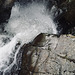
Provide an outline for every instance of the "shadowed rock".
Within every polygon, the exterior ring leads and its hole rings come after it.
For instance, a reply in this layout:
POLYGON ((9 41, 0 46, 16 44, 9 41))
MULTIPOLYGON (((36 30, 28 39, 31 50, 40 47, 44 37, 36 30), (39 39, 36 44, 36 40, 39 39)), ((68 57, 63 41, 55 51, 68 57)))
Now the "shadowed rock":
POLYGON ((75 0, 61 0, 63 1, 59 0, 56 5, 57 10, 56 11, 55 13, 59 12, 57 13, 59 14, 55 17, 54 22, 55 20, 58 24, 58 30, 62 29, 60 30, 62 30, 61 33, 68 33, 68 30, 75 27, 75 0), (62 11, 61 15, 60 13, 60 8, 62 11), (58 4, 59 3, 61 4, 58 4))
POLYGON ((4 23, 7 22, 10 17, 11 11, 13 5, 15 0, 0 0, 0 29, 1 27, 0 31, 1 29, 3 32, 4 26, 3 22, 4 23))
POLYGON ((41 47, 38 47, 38 45, 36 46, 31 45, 33 44, 24 45, 22 48, 23 52, 22 61, 21 69, 19 75, 73 75, 75 74, 74 70, 75 72, 75 45, 74 47, 75 42, 75 38, 72 38, 68 36, 68 37, 65 35, 60 36, 60 38, 55 37, 57 36, 50 35, 49 37, 46 33, 45 38, 46 41, 42 41, 46 44, 41 47))

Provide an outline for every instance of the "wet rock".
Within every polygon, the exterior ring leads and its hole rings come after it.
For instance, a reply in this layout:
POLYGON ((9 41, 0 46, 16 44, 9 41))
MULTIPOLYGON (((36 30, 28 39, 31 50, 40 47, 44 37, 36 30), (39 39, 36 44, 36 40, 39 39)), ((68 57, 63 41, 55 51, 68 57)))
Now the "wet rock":
POLYGON ((5 22, 8 22, 6 21, 10 18, 11 10, 15 0, 0 0, 0 28, 3 28, 4 26, 3 22, 4 23, 5 22))
POLYGON ((42 33, 40 34, 33 40, 32 45, 34 46, 38 46, 39 47, 44 45, 45 37, 47 35, 42 33))
POLYGON ((22 49, 23 49, 24 53, 23 51, 22 62, 21 69, 19 75, 74 75, 75 73, 75 45, 74 47, 75 43, 75 38, 69 37, 71 36, 61 35, 60 38, 55 37, 57 36, 50 35, 50 36, 46 34, 45 36, 45 40, 47 40, 43 42, 45 43, 44 45, 40 47, 38 45, 36 46, 31 45, 33 44, 24 45, 22 49))
POLYGON ((32 55, 34 51, 35 48, 30 45, 25 45, 20 49, 23 50, 22 59, 21 69, 19 73, 19 75, 30 75, 33 69, 33 67, 31 63, 32 63, 32 55))
POLYGON ((58 15, 54 16, 54 18, 55 16, 54 21, 58 23, 58 30, 61 30, 61 33, 68 33, 68 30, 74 27, 75 27, 75 0, 58 0, 60 1, 56 0, 58 1, 54 0, 56 1, 56 4, 54 4, 56 8, 56 11, 53 13, 58 15))

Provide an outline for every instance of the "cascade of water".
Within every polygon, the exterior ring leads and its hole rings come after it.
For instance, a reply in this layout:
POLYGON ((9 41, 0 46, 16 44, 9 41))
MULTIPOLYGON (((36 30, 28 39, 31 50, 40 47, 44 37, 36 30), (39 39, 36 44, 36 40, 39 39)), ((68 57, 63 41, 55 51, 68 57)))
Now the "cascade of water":
MULTIPOLYGON (((19 51, 22 46, 22 45, 26 43, 26 44, 32 41, 33 41, 34 38, 41 33, 57 34, 56 26, 52 20, 50 16, 50 14, 49 16, 47 11, 46 13, 46 9, 44 4, 40 3, 32 2, 34 3, 32 3, 25 7, 25 6, 23 7, 22 5, 22 7, 18 4, 14 4, 16 5, 12 8, 11 15, 11 16, 8 23, 7 25, 6 23, 5 30, 8 34, 9 36, 10 42, 3 44, 2 45, 0 48, 0 71, 1 71, 5 72, 3 74, 5 75, 6 72, 12 68, 15 63, 16 65, 16 57, 19 51), (19 43, 20 43, 17 49, 15 48, 18 42, 19 43), (12 61, 9 60, 12 59, 12 61), (12 35, 14 36, 11 36, 12 35)), ((3 37, 2 36, 0 41, 3 43, 5 42, 1 41, 3 37)))

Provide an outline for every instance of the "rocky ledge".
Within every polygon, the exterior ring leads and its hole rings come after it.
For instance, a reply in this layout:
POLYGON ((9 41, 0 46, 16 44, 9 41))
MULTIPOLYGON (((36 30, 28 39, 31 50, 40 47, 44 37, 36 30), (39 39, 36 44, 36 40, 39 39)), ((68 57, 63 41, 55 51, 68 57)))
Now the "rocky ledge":
POLYGON ((71 35, 62 35, 58 38, 57 36, 45 34, 39 34, 41 35, 37 36, 38 37, 33 40, 35 41, 31 43, 23 46, 21 49, 22 50, 23 50, 22 62, 21 69, 19 75, 75 75, 75 37, 71 35))

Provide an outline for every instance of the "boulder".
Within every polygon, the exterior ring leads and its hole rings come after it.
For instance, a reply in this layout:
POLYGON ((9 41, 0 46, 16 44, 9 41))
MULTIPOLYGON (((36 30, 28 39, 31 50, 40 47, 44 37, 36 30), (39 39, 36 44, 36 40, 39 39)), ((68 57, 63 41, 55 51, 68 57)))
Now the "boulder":
POLYGON ((74 47, 75 41, 75 36, 70 36, 72 35, 66 36, 68 35, 61 35, 58 39, 57 36, 44 34, 45 36, 45 41, 41 41, 43 40, 39 41, 44 44, 41 46, 37 45, 39 44, 35 45, 31 44, 32 43, 23 46, 21 49, 22 51, 23 49, 22 62, 21 69, 19 73, 19 75, 74 75, 75 73, 75 45, 74 47))
POLYGON ((60 1, 56 2, 56 9, 57 9, 55 13, 54 14, 58 12, 58 14, 59 15, 55 16, 54 22, 55 20, 58 24, 58 30, 60 30, 61 28, 62 32, 60 33, 68 33, 68 30, 75 27, 75 0, 61 0, 63 1, 59 0, 60 1), (61 11, 60 10, 62 10, 62 14, 61 11), (58 5, 58 3, 59 3, 59 4, 58 5))
POLYGON ((13 6, 15 0, 0 0, 0 32, 4 32, 4 23, 7 23, 9 18, 10 18, 12 6, 13 6))
POLYGON ((11 12, 11 9, 13 5, 15 0, 0 0, 0 25, 5 22, 7 21, 5 20, 8 20, 10 16, 11 12))

